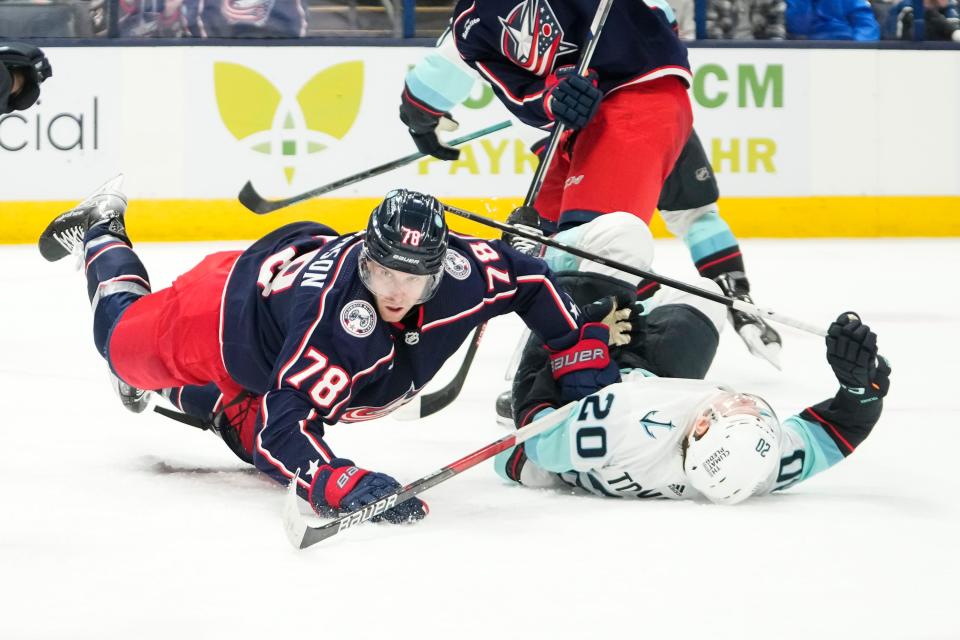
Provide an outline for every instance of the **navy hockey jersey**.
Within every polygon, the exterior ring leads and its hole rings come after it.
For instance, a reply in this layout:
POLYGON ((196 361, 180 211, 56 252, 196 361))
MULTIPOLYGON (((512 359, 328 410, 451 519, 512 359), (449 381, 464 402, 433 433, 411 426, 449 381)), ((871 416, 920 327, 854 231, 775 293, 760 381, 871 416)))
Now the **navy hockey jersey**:
MULTIPOLYGON (((454 10, 451 28, 456 46, 464 61, 479 72, 491 85, 503 104, 526 124, 547 129, 552 123, 543 108, 545 78, 557 67, 577 64, 599 0, 482 0, 459 0, 454 10)), ((669 23, 671 17, 639 0, 617 0, 613 4, 589 66, 598 73, 600 88, 605 94, 622 87, 670 75, 678 76, 689 85, 692 79, 686 50, 669 23)))
POLYGON ((300 489, 307 489, 317 467, 335 456, 323 439, 325 424, 367 420, 383 416, 410 400, 432 378, 476 326, 497 315, 516 311, 545 342, 577 333, 579 309, 555 283, 544 262, 518 253, 501 243, 451 234, 442 279, 436 295, 412 311, 401 323, 385 323, 377 314, 375 300, 359 279, 357 259, 363 244, 363 233, 340 236, 324 225, 301 222, 282 227, 252 245, 237 261, 226 285, 221 335, 224 363, 232 378, 247 389, 263 397, 260 409, 261 425, 254 444, 253 458, 257 467, 283 483, 300 468, 300 489))

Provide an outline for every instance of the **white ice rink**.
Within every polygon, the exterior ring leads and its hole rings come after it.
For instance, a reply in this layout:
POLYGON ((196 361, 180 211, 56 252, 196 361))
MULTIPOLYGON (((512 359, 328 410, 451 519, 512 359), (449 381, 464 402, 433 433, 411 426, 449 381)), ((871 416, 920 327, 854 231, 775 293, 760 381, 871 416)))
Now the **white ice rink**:
MULTIPOLYGON (((623 501, 506 486, 487 462, 427 492, 431 516, 414 526, 365 525, 300 552, 287 543, 280 522, 283 488, 240 463, 217 438, 152 414, 137 416, 125 412, 108 387, 104 365, 94 350, 83 280, 67 263, 46 264, 32 246, 0 247, 0 279, 3 295, 0 338, 0 639, 191 639, 324 640, 337 638, 630 639, 960 639, 960 389, 958 385, 960 310, 956 281, 960 241, 754 241, 742 242, 757 303, 824 326, 841 311, 856 310, 878 333, 881 350, 892 362, 891 392, 876 431, 847 461, 788 492, 730 508, 675 501, 623 501)), ((520 323, 512 317, 492 323, 463 392, 454 406, 417 424, 388 419, 329 428, 327 440, 339 455, 409 482, 503 435, 492 409, 520 323)), ((784 416, 835 393, 820 339, 784 328, 783 373, 750 356, 731 330, 724 334, 711 377, 763 395, 784 416)), ((142 245, 137 246, 158 289, 220 244, 142 245)), ((660 240, 655 267, 664 274, 688 279, 694 272, 680 243, 660 240)))

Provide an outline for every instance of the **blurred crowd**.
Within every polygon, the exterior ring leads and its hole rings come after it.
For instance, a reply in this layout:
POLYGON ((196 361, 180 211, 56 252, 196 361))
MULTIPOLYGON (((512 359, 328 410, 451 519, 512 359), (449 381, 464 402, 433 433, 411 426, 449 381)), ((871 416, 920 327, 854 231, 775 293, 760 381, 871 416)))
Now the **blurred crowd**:
MULTIPOLYGON (((402 0, 0 0, 0 34, 22 37, 88 37, 95 36, 142 37, 303 37, 309 35, 401 35, 402 0)), ((700 37, 710 40, 780 40, 795 39, 865 41, 915 39, 916 26, 914 0, 708 0, 701 3, 700 37)), ((960 13, 957 0, 923 0, 923 39, 934 41, 960 41, 960 13)), ((417 36, 434 36, 442 29, 453 3, 446 0, 417 0, 417 36)), ((681 39, 694 40, 698 37, 696 0, 667 0, 676 14, 681 39)))

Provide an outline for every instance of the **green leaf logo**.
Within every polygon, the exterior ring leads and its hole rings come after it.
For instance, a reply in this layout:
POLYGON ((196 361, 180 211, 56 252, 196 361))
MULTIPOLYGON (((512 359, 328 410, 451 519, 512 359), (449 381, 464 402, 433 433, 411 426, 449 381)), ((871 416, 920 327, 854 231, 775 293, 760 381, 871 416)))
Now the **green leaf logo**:
POLYGON ((291 183, 299 160, 328 148, 343 138, 354 124, 361 104, 363 85, 363 61, 351 61, 329 67, 317 73, 304 84, 293 100, 287 98, 265 77, 257 71, 236 63, 218 62, 214 63, 214 85, 220 117, 230 134, 254 152, 280 157, 287 183, 291 183))

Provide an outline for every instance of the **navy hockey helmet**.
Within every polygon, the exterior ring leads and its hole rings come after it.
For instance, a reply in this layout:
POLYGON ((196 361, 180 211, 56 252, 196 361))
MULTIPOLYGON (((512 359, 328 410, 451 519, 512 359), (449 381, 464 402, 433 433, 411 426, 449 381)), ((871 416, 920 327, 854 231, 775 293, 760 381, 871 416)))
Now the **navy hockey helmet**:
POLYGON ((432 275, 442 271, 443 263, 447 248, 448 231, 445 220, 443 206, 434 197, 414 191, 398 189, 390 192, 371 214, 365 236, 365 247, 370 257, 383 266, 398 271, 419 275, 432 275))
POLYGON ((432 196, 413 191, 400 189, 389 192, 381 203, 371 212, 360 258, 360 278, 370 291, 378 295, 383 295, 394 285, 372 277, 371 261, 384 268, 413 276, 406 279, 404 286, 417 289, 416 302, 424 302, 436 292, 443 274, 443 265, 448 243, 448 231, 445 220, 443 206, 432 196))

